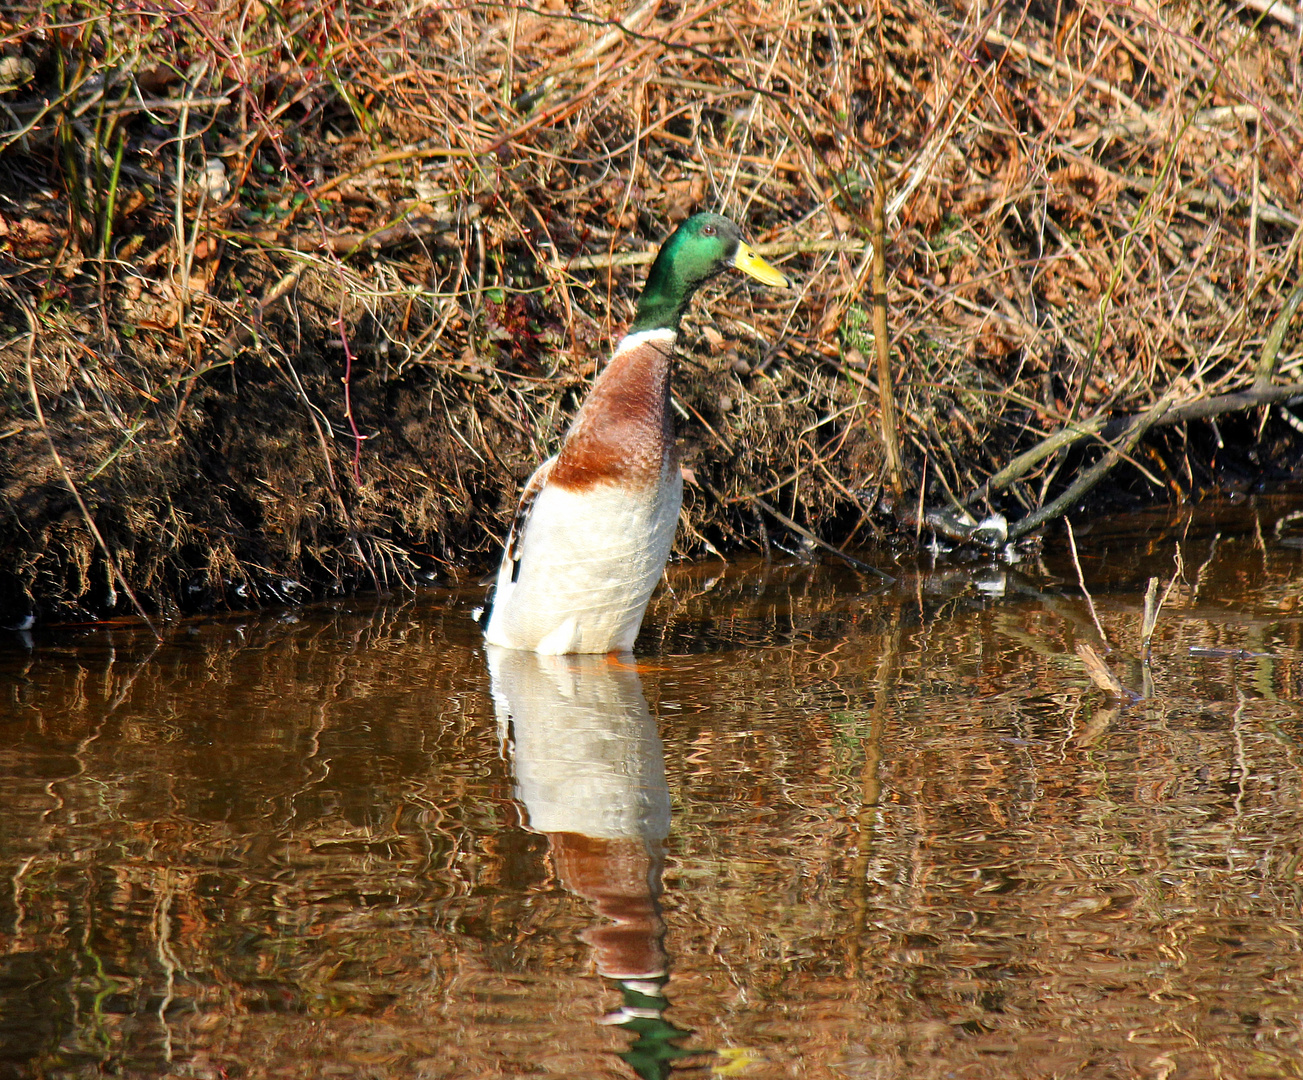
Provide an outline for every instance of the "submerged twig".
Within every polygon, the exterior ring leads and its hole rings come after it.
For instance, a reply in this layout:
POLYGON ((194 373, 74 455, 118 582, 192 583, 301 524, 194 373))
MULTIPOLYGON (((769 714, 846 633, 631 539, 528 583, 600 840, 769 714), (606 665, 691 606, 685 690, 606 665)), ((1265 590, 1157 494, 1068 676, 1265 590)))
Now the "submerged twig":
POLYGON ((1079 642, 1075 647, 1076 652, 1092 681, 1103 691, 1121 700, 1128 700, 1131 696, 1120 680, 1114 675, 1105 662, 1089 643, 1079 642))
POLYGON ((1183 575, 1183 560, 1179 544, 1175 551, 1176 568, 1161 598, 1157 598, 1158 577, 1150 578, 1146 590, 1141 631, 1143 656, 1146 664, 1150 661, 1152 637, 1161 611, 1177 581, 1183 575))
POLYGON ((1077 549, 1074 531, 1070 520, 1065 517, 1065 523, 1073 565, 1077 573, 1079 585, 1085 597, 1091 617, 1095 627, 1106 647, 1108 646, 1108 638, 1101 624, 1090 592, 1086 584, 1077 549))
POLYGON ((759 496, 750 494, 749 499, 768 513, 786 527, 804 538, 816 546, 838 557, 856 568, 872 573, 885 583, 894 583, 896 579, 873 566, 860 560, 822 539, 784 514, 771 504, 759 496))

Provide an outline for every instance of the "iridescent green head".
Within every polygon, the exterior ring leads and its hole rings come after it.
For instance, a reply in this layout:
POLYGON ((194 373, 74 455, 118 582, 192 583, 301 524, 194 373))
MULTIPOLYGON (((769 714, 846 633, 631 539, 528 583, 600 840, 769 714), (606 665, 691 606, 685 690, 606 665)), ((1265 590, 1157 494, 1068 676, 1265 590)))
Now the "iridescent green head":
POLYGON ((683 222, 662 246, 650 270, 630 332, 677 328, 695 290, 706 281, 729 268, 735 268, 768 285, 784 287, 788 284, 785 276, 758 256, 743 239, 739 227, 727 218, 712 213, 700 213, 683 222))

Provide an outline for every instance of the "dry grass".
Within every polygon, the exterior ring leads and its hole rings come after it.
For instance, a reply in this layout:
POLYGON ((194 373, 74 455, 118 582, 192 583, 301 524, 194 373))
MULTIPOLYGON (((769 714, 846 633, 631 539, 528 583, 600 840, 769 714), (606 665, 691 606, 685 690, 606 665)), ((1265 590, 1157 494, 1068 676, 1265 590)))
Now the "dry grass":
MULTIPOLYGON (((1017 453, 1078 422, 1097 435, 1167 397, 1174 411, 1255 385, 1264 401, 1303 379, 1297 332, 1263 353, 1272 322, 1298 294, 1303 200, 1303 78, 1297 5, 1279 4, 1267 15, 1229 5, 1080 4, 967 9, 907 1, 872 5, 701 3, 524 7, 492 4, 247 7, 219 0, 185 8, 18 5, 0 20, 2 96, 0 450, 4 542, 19 554, 0 574, 0 606, 95 613, 126 609, 122 581, 151 609, 243 603, 402 580, 489 555, 523 476, 558 440, 585 384, 631 313, 645 258, 677 219, 700 207, 730 213, 799 282, 793 293, 749 292, 733 281, 698 305, 676 387, 687 463, 695 475, 681 551, 786 541, 752 496, 840 544, 865 540, 883 475, 868 287, 871 190, 878 176, 887 186, 892 344, 910 495, 935 506, 965 500, 1017 453)), ((1149 432, 1118 483, 1183 496, 1261 467, 1294 466, 1303 441, 1281 406, 1149 432)), ((1062 492, 1092 449, 1046 457, 999 485, 998 502, 1015 517, 1062 492)))

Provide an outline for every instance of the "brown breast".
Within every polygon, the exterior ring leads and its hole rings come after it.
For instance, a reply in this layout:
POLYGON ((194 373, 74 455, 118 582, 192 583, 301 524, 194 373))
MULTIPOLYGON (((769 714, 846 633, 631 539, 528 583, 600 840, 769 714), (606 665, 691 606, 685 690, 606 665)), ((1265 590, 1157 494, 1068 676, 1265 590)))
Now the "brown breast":
POLYGON ((675 453, 673 423, 668 409, 673 351, 673 338, 668 335, 620 348, 598 378, 573 423, 548 477, 548 483, 576 491, 598 483, 616 482, 629 487, 647 487, 659 483, 663 470, 675 453))

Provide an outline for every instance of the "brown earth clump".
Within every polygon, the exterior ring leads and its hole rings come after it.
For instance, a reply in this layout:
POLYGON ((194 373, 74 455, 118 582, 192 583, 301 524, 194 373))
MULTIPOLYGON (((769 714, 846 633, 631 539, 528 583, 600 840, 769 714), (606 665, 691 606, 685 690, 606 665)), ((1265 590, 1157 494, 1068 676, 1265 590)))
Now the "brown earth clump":
POLYGON ((674 386, 689 478, 680 554, 807 542, 790 528, 852 546, 885 529, 914 537, 916 509, 999 508, 1027 530, 1086 496, 1072 484, 1101 460, 1115 495, 1174 497, 1299 475, 1303 350, 1289 320, 1303 295, 1303 65, 1297 4, 972 6, 901 1, 868 5, 636 2, 628 8, 589 3, 338 6, 311 0, 271 8, 211 0, 194 6, 10 5, 0 26, 0 623, 249 605, 431 578, 493 560, 523 478, 558 442, 593 373, 624 327, 655 245, 690 211, 712 208, 736 218, 760 251, 796 279, 792 292, 753 291, 730 277, 695 305, 674 386), (904 465, 903 487, 886 498, 872 287, 872 203, 877 182, 885 188, 890 354, 904 465))

